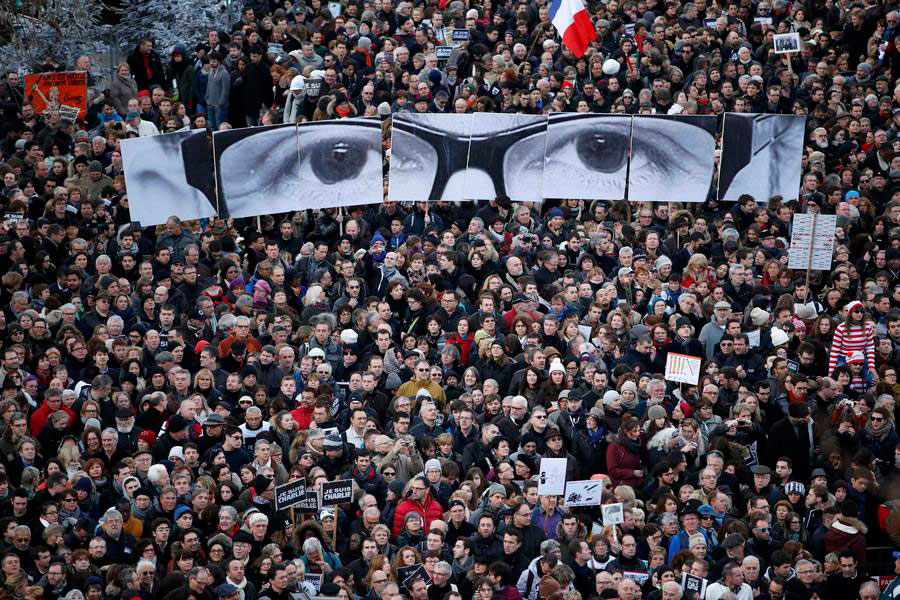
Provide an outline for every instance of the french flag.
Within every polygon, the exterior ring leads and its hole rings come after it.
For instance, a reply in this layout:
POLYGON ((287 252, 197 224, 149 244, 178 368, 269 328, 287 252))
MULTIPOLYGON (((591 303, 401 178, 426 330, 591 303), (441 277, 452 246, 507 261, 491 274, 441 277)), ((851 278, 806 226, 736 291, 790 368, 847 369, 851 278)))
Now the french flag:
POLYGON ((586 51, 591 42, 596 38, 596 33, 588 13, 582 0, 552 0, 550 7, 550 18, 553 25, 562 36, 563 44, 571 50, 576 57, 581 57, 586 51))

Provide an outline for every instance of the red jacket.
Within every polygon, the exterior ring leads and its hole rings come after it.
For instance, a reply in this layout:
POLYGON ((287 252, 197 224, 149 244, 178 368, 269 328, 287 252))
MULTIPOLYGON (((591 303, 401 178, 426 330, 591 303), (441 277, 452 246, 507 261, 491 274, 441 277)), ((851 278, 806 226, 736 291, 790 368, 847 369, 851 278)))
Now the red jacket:
POLYGON ((630 452, 620 440, 608 446, 606 455, 607 465, 607 470, 612 482, 613 487, 623 484, 638 488, 643 483, 643 477, 636 477, 633 472, 644 467, 641 463, 641 457, 639 452, 630 452))
POLYGON ((300 430, 308 430, 313 417, 313 407, 306 408, 301 406, 291 411, 291 415, 292 417, 298 425, 300 430))
MULTIPOLYGON (((55 411, 49 408, 45 400, 42 405, 33 413, 30 419, 30 429, 33 436, 37 438, 44 426, 48 423, 50 415, 55 411)), ((67 413, 69 417, 68 424, 71 427, 74 422, 75 414, 71 409, 61 404, 57 410, 61 410, 67 413)))
POLYGON ((434 499, 429 492, 424 502, 420 503, 410 498, 406 499, 399 504, 395 512, 392 530, 392 535, 395 539, 402 533, 406 517, 410 512, 415 512, 423 516, 425 521, 424 531, 428 531, 432 521, 443 519, 443 509, 439 502, 434 499))
POLYGON ((474 333, 470 332, 466 338, 463 338, 456 332, 446 339, 446 344, 456 346, 460 353, 460 363, 463 365, 468 365, 469 361, 470 353, 474 344, 474 333))

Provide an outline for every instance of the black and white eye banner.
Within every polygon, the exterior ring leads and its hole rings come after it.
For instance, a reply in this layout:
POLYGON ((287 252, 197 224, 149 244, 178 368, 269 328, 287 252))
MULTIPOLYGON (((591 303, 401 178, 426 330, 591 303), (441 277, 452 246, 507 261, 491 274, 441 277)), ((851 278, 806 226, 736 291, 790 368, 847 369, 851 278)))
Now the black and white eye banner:
POLYGON ((632 129, 632 117, 625 115, 568 114, 558 113, 550 115, 545 147, 542 187, 542 198, 576 198, 592 200, 621 200, 625 198, 625 189, 632 129))
POLYGON ((124 139, 121 143, 123 166, 126 178, 130 217, 144 226, 163 224, 171 216, 176 215, 185 220, 211 217, 216 214, 215 193, 213 182, 213 167, 206 130, 177 131, 163 135, 124 139))
POLYGON ((464 191, 474 115, 413 113, 397 113, 392 120, 392 133, 388 197, 392 200, 407 202, 427 200, 441 200, 456 201, 466 199, 464 191))
POLYGON ((300 166, 297 127, 294 123, 268 126, 216 131, 213 135, 213 142, 220 215, 237 218, 286 212, 299 209, 297 198, 300 193, 300 166))
POLYGON ((715 116, 690 115, 673 115, 669 116, 637 116, 633 118, 631 151, 629 167, 627 200, 632 201, 667 202, 674 201, 697 203, 706 201, 713 181, 715 161, 714 156, 716 142, 717 120, 715 116))
MULTIPOLYGON (((642 116, 582 114, 524 115, 488 113, 462 114, 399 113, 393 116, 388 198, 398 201, 448 200, 453 201, 490 200, 503 193, 515 201, 540 201, 546 198, 564 198, 668 202, 703 202, 712 194, 731 202, 748 193, 763 203, 775 194, 794 200, 799 191, 805 117, 789 115, 725 114, 717 190, 714 185, 717 117, 696 115, 642 116)), ((122 153, 132 218, 147 226, 163 223, 171 215, 189 219, 218 216, 239 218, 309 209, 381 203, 383 196, 381 121, 358 118, 240 129, 214 132, 210 149, 207 131, 186 131, 122 141, 122 153)))
POLYGON ((742 194, 749 194, 760 202, 767 202, 772 196, 779 195, 786 201, 797 200, 801 183, 802 169, 801 162, 806 120, 805 116, 732 113, 726 113, 724 117, 718 191, 718 199, 728 201, 737 201, 742 194))

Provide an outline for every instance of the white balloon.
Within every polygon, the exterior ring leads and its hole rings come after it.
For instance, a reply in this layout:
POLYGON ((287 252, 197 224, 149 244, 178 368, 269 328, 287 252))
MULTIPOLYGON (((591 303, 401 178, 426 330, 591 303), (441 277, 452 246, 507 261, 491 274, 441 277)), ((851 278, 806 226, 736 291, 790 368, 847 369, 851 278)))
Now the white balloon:
POLYGON ((616 60, 611 58, 604 61, 602 69, 603 73, 610 76, 615 75, 619 72, 620 68, 620 63, 616 60))

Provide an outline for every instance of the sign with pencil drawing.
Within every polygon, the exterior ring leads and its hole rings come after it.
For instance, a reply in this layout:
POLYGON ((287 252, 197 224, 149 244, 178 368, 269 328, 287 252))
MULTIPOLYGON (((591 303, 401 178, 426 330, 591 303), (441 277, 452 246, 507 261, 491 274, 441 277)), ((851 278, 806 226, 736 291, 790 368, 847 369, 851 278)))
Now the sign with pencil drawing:
POLYGON ((624 523, 624 503, 614 503, 612 504, 607 504, 602 506, 602 515, 603 525, 606 526, 620 524, 624 523))
POLYGON ((572 481, 566 483, 564 504, 566 507, 589 506, 601 505, 604 480, 583 480, 581 481, 572 481))

